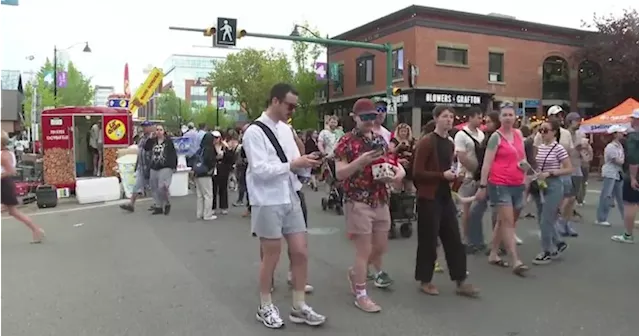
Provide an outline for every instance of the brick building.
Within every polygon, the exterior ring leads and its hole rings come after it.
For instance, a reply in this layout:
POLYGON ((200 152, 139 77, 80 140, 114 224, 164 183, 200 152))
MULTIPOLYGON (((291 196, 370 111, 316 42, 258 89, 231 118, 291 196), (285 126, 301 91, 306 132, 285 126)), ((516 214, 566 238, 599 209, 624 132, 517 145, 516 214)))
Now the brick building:
MULTIPOLYGON (((587 82, 598 76, 597 66, 588 62, 578 62, 571 57, 581 45, 585 35, 591 32, 522 21, 499 14, 482 15, 413 5, 333 38, 383 44, 388 42, 394 46, 393 59, 394 86, 402 89, 398 114, 398 120, 412 124, 415 131, 431 118, 430 113, 435 103, 448 103, 459 106, 461 111, 474 104, 485 110, 495 109, 501 102, 507 100, 517 102, 522 109, 520 113, 535 114, 556 103, 587 114, 592 106, 587 82), (409 82, 411 64, 417 72, 412 88, 409 82)), ((325 110, 338 115, 346 115, 357 98, 385 95, 385 55, 380 52, 355 48, 329 47, 329 63, 335 63, 329 76, 332 80, 329 105, 324 104, 325 110)))

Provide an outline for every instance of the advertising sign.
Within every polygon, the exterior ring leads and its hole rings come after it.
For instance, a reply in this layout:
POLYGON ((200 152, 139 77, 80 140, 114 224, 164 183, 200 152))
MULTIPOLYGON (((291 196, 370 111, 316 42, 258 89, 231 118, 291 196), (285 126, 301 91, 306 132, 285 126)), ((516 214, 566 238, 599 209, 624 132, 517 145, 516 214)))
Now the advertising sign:
POLYGON ((71 131, 73 126, 72 122, 73 118, 72 116, 43 116, 42 119, 43 149, 57 148, 70 149, 73 147, 73 141, 71 135, 71 131))
POLYGON ((125 146, 129 144, 128 127, 128 120, 126 115, 104 115, 103 132, 104 146, 117 145, 125 145, 125 146))
POLYGON ((149 75, 143 84, 140 86, 131 100, 129 106, 131 112, 134 119, 137 119, 137 112, 139 108, 147 104, 155 92, 158 87, 162 84, 163 78, 163 74, 161 70, 154 67, 149 74, 149 75))

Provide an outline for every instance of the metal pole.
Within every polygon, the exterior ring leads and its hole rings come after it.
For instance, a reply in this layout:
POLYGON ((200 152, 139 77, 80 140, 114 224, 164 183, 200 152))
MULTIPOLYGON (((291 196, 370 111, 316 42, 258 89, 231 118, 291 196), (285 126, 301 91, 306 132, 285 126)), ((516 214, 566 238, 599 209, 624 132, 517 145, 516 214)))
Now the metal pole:
POLYGON ((220 119, 219 102, 219 93, 216 89, 216 126, 220 127, 220 119))
MULTIPOLYGON (((327 66, 326 73, 326 81, 327 79, 326 87, 327 91, 326 96, 327 112, 329 111, 330 95, 330 85, 331 81, 330 70, 329 46, 327 43, 326 48, 326 68, 327 66)), ((329 36, 327 34, 327 40, 329 40, 329 36)))
POLYGON ((54 48, 53 67, 53 77, 54 75, 53 82, 53 87, 54 103, 54 107, 57 107, 57 48, 54 44, 54 48))
MULTIPOLYGON (((392 56, 393 49, 391 44, 388 43, 384 44, 386 55, 386 95, 390 103, 393 99, 392 97, 393 83, 393 76, 392 71, 393 63, 392 56)), ((392 104, 389 104, 393 109, 392 113, 387 113, 386 123, 388 128, 392 128, 397 119, 397 114, 396 105, 392 104)))

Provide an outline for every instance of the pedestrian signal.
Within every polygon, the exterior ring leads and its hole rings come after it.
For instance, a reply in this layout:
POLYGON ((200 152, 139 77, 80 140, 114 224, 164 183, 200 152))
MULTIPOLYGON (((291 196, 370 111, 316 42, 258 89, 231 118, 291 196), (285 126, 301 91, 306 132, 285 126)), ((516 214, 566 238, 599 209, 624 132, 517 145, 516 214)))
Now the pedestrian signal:
POLYGON ((212 27, 210 27, 205 29, 204 36, 210 37, 216 34, 216 28, 212 27))
POLYGON ((238 39, 245 37, 247 33, 246 30, 242 29, 244 30, 240 30, 237 36, 238 39))

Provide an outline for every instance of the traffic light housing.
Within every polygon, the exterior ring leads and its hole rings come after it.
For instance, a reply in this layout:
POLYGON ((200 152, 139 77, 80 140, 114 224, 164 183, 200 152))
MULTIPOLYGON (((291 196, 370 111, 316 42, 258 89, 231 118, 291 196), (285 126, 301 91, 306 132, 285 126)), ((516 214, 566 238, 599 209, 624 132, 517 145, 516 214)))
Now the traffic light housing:
POLYGON ((209 36, 214 36, 216 33, 216 28, 212 27, 210 27, 205 29, 204 36, 211 37, 209 36))
POLYGON ((237 36, 237 39, 240 39, 246 36, 247 33, 246 30, 242 29, 243 30, 240 30, 237 36))
POLYGON ((395 96, 399 96, 401 93, 401 89, 397 87, 393 87, 392 90, 392 95, 395 96))

